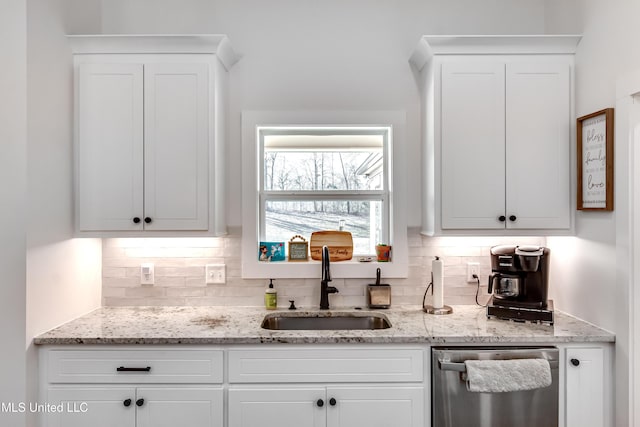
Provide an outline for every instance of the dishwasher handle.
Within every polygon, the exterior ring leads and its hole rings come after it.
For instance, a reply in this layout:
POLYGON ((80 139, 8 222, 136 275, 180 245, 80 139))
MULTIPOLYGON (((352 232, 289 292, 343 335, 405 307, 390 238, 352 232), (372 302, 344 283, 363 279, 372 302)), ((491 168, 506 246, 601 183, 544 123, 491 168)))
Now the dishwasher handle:
MULTIPOLYGON (((452 371, 464 373, 466 372, 466 366, 464 362, 452 362, 442 359, 438 359, 439 368, 443 371, 452 371)), ((557 360, 548 360, 551 369, 556 369, 559 365, 557 360)))

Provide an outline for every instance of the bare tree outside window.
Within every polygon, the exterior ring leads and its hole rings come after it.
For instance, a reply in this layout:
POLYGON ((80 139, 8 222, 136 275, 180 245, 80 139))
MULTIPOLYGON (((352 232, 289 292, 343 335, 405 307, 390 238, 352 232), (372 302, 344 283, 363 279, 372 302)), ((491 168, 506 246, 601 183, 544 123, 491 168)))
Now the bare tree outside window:
POLYGON ((341 134, 339 129, 334 133, 321 129, 315 134, 311 130, 304 133, 283 131, 281 135, 271 134, 264 138, 261 190, 264 203, 262 238, 269 241, 287 241, 294 235, 310 236, 313 231, 337 229, 342 221, 346 230, 353 234, 356 254, 369 254, 376 243, 384 240, 383 228, 385 205, 388 201, 387 190, 384 185, 385 131, 359 134, 352 132, 341 134))

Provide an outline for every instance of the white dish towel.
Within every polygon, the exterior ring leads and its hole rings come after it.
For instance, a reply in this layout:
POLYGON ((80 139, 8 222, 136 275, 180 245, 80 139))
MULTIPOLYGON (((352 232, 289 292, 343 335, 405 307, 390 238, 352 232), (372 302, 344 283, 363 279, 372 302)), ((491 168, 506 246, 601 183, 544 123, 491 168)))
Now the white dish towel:
POLYGON ((552 380, 550 366, 548 361, 544 359, 512 359, 508 360, 465 360, 467 375, 467 389, 471 392, 509 392, 529 390, 551 386, 552 380))

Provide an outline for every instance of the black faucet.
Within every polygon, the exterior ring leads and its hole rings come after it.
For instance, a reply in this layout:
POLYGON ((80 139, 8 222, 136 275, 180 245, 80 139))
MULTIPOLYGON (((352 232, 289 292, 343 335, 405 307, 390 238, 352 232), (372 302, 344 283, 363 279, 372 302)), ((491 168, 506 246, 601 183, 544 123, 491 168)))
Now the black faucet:
POLYGON ((338 289, 333 286, 328 286, 328 282, 332 281, 330 271, 330 263, 329 250, 327 246, 323 246, 322 251, 322 269, 321 290, 320 305, 320 309, 325 310, 329 310, 329 300, 328 296, 332 293, 338 293, 338 289))

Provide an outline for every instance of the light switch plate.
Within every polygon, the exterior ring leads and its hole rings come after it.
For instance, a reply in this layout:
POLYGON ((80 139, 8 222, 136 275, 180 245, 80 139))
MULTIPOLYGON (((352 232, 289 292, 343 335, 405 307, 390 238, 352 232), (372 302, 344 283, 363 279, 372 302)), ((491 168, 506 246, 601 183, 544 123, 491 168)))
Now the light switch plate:
POLYGON ((222 284, 226 283, 226 268, 225 264, 208 264, 205 268, 205 284, 222 284))
POLYGON ((154 263, 141 263, 140 280, 140 284, 147 285, 154 285, 154 263))

